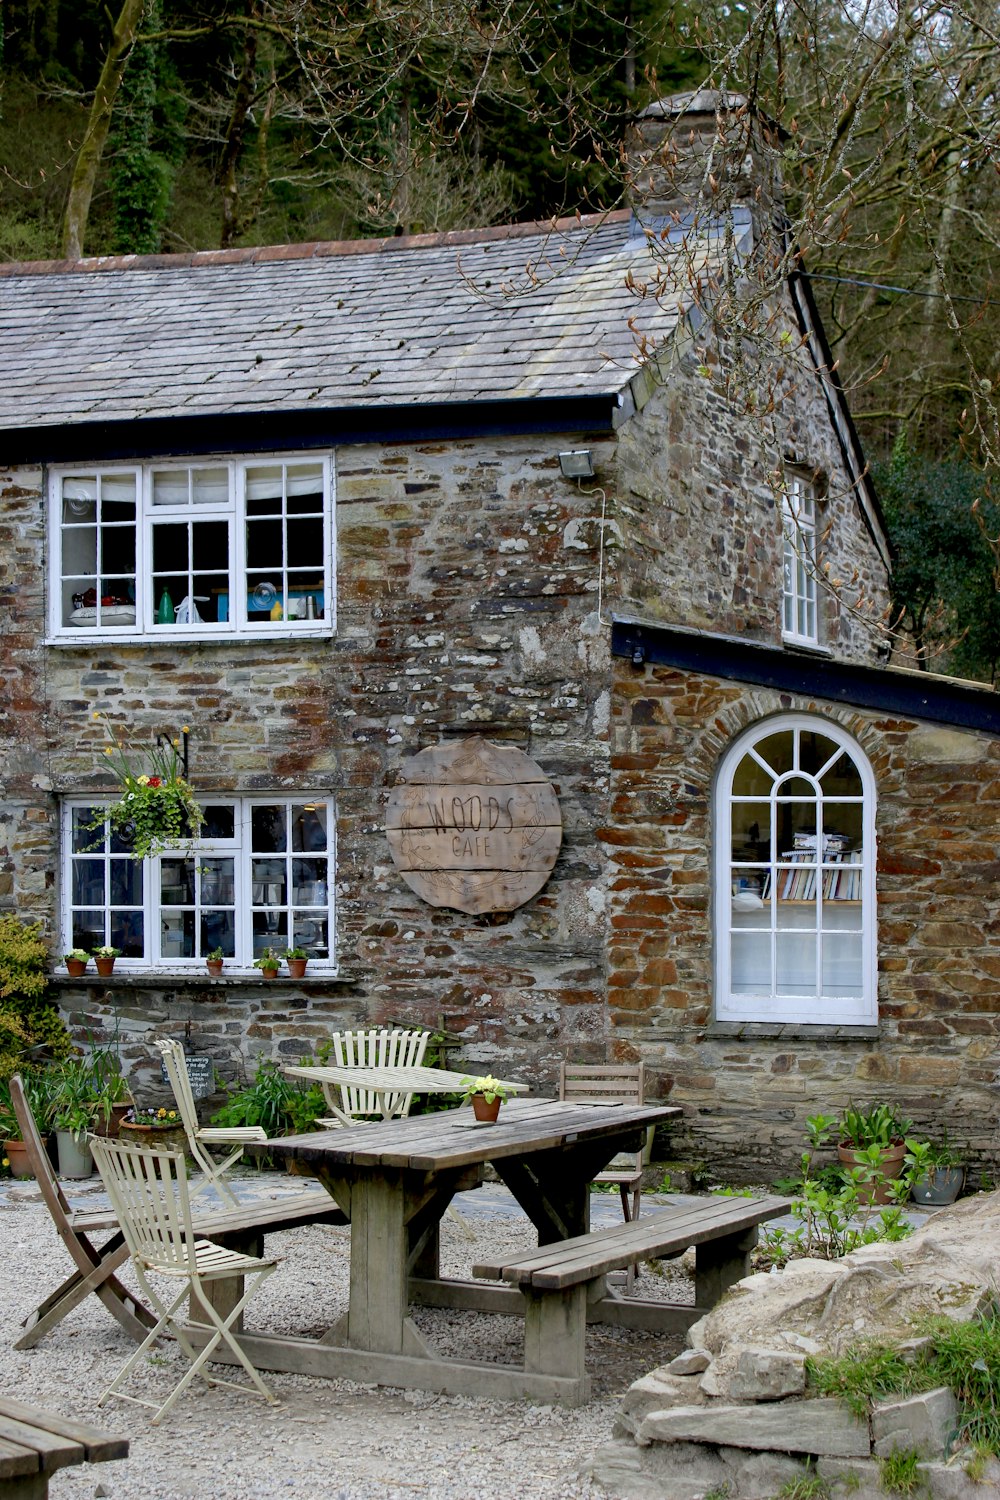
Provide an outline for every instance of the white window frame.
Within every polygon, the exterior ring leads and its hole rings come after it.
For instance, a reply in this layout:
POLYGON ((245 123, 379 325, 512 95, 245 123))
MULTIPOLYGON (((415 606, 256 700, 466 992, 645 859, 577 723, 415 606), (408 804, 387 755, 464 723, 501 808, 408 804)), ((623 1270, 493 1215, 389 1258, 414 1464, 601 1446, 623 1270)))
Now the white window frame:
POLYGON ((817 567, 817 499, 814 486, 800 474, 788 472, 785 477, 785 487, 782 500, 782 639, 790 643, 815 646, 820 643, 819 598, 817 567))
MULTIPOLYGON (((721 1022, 779 1022, 800 1025, 873 1025, 877 1024, 876 834, 876 782, 870 763, 855 740, 835 723, 820 716, 789 714, 758 721, 735 740, 721 762, 715 788, 714 827, 714 876, 716 1019, 721 1022), (814 877, 815 892, 809 900, 815 911, 815 931, 801 934, 814 937, 817 945, 814 968, 817 978, 815 991, 792 996, 777 994, 776 934, 791 931, 789 915, 781 900, 781 882, 789 873, 778 866, 783 851, 776 847, 778 821, 773 801, 782 795, 780 782, 771 782, 770 856, 757 867, 733 863, 732 812, 734 801, 758 802, 763 797, 734 798, 733 784, 738 767, 759 742, 786 731, 794 735, 816 732, 835 744, 838 756, 845 751, 859 772, 861 787, 860 903, 851 903, 860 913, 860 985, 858 994, 833 996, 821 993, 823 923, 836 921, 836 904, 824 898, 822 878, 814 877), (758 875, 771 945, 771 994, 735 989, 732 970, 732 935, 734 928, 734 874, 744 870, 751 884, 758 875)), ((800 740, 794 741, 796 766, 800 740)), ((820 791, 820 828, 824 826, 820 791)), ((826 933, 837 932, 828 924, 826 933)), ((753 756, 764 767, 761 756, 753 756)))
MULTIPOLYGON (((49 576, 49 639, 60 642, 131 641, 169 642, 240 638, 330 636, 336 629, 335 566, 336 528, 335 467, 332 453, 302 452, 155 459, 127 465, 87 463, 52 468, 48 476, 48 507, 51 562, 49 576), (321 556, 304 572, 322 581, 322 617, 246 619, 247 569, 246 540, 247 529, 246 476, 250 468, 300 464, 321 465, 323 498, 322 521, 324 538, 321 556), (67 579, 74 576, 64 565, 63 484, 75 478, 131 476, 136 486, 134 620, 127 611, 114 610, 105 618, 87 624, 65 620, 67 579), (229 565, 218 570, 228 576, 228 619, 164 624, 156 621, 157 601, 153 575, 153 534, 155 523, 224 521, 229 527, 229 565), (226 498, 203 504, 152 505, 153 472, 225 469, 229 478, 226 498)), ((290 577, 287 554, 283 565, 274 569, 278 584, 296 585, 295 569, 290 577)))
MULTIPOLYGON (((336 804, 331 794, 297 791, 291 794, 275 792, 243 797, 223 794, 202 798, 206 804, 234 807, 234 837, 200 838, 174 851, 167 850, 142 861, 142 901, 122 907, 142 912, 146 952, 142 958, 123 955, 117 960, 116 970, 140 972, 204 973, 204 953, 189 957, 163 956, 163 912, 171 909, 160 901, 162 861, 177 857, 234 858, 234 899, 235 957, 227 959, 227 974, 254 974, 253 959, 267 943, 254 940, 253 859, 328 859, 327 901, 317 901, 306 910, 322 911, 327 920, 328 956, 310 956, 310 971, 336 972, 335 882, 336 872, 336 804), (327 848, 321 851, 294 851, 270 854, 252 849, 252 815, 254 807, 298 806, 313 802, 326 808, 327 848)), ((73 865, 76 858, 113 860, 128 859, 127 854, 115 854, 97 849, 77 856, 72 849, 74 809, 106 806, 112 799, 99 796, 65 798, 61 810, 61 917, 63 952, 77 946, 73 936, 73 865)), ((110 881, 106 881, 104 903, 95 903, 92 909, 104 911, 104 931, 101 942, 112 943, 110 881)), ((276 935, 273 944, 280 953, 297 942, 298 934, 276 935)), ((292 903, 290 890, 284 904, 273 909, 282 913, 292 903)))

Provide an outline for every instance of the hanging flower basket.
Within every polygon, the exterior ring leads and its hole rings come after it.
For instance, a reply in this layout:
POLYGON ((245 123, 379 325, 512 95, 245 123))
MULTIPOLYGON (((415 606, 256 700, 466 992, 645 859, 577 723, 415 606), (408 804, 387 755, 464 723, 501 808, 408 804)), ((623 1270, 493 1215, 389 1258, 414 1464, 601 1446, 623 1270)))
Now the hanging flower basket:
MULTIPOLYGON (((102 829, 107 822, 123 841, 129 843, 135 859, 144 859, 168 849, 184 848, 198 834, 204 815, 183 773, 182 740, 175 737, 165 746, 155 745, 134 751, 109 723, 107 727, 111 743, 103 749, 110 768, 122 786, 119 800, 100 811, 91 826, 102 829)), ((189 733, 185 725, 181 734, 189 733)), ((95 712, 94 719, 103 717, 95 712)))

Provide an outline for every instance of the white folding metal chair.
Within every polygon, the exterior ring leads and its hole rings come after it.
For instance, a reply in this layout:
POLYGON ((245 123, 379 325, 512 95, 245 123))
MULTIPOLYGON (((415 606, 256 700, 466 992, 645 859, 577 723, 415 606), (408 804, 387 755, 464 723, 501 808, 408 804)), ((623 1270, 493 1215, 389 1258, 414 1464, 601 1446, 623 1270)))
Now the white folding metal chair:
POLYGON ((195 1103, 188 1076, 182 1044, 172 1039, 159 1037, 155 1042, 162 1055, 169 1080, 183 1124, 191 1156, 205 1176, 189 1195, 193 1198, 210 1187, 214 1187, 225 1204, 238 1208, 239 1202, 223 1175, 243 1154, 243 1144, 263 1141, 267 1139, 266 1131, 260 1126, 232 1127, 203 1127, 199 1125, 195 1103), (207 1148, 212 1145, 235 1148, 221 1161, 216 1160, 207 1148))
MULTIPOLYGON (((426 1030, 370 1029, 366 1031, 333 1032, 331 1039, 334 1053, 334 1063, 338 1066, 418 1067, 422 1065, 430 1033, 426 1030)), ((370 1116, 382 1117, 383 1107, 379 1095, 374 1091, 350 1085, 323 1084, 324 1096, 335 1117, 316 1121, 325 1128, 336 1128, 354 1119, 370 1116)), ((413 1093, 401 1093, 388 1098, 389 1118, 409 1115, 413 1093)))
POLYGON ((98 1400, 99 1407, 112 1395, 154 1408, 153 1424, 157 1424, 197 1375, 207 1383, 258 1394, 274 1404, 277 1399, 262 1380, 232 1333, 249 1301, 278 1264, 276 1260, 249 1256, 194 1237, 184 1157, 180 1152, 150 1151, 107 1138, 90 1137, 91 1149, 127 1243, 137 1278, 158 1320, 98 1400), (164 1403, 125 1393, 120 1388, 143 1355, 163 1331, 172 1334, 191 1364, 164 1403), (225 1344, 250 1376, 252 1387, 209 1375, 203 1368, 220 1344, 225 1344), (224 1318, 207 1298, 205 1284, 225 1277, 242 1286, 224 1318), (174 1315, 188 1296, 191 1300, 190 1325, 211 1334, 201 1350, 197 1350, 174 1315), (179 1290, 162 1298, 150 1277, 171 1278, 179 1290))

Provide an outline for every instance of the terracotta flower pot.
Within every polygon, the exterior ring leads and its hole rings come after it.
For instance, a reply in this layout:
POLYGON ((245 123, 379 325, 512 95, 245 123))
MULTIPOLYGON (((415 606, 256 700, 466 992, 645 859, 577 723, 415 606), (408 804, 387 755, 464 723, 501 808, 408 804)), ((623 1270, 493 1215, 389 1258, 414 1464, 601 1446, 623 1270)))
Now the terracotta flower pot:
POLYGON ((478 1121, 491 1123, 496 1122, 502 1101, 498 1095, 488 1102, 484 1095, 475 1094, 471 1096, 471 1100, 475 1116, 478 1121))
POLYGON ((221 977, 223 970, 223 960, 206 959, 206 967, 210 976, 215 977, 221 977))
POLYGON ((95 957, 94 962, 99 976, 104 977, 110 976, 113 972, 116 961, 114 957, 95 957))
POLYGON ((286 961, 290 977, 296 979, 300 979, 305 976, 308 960, 304 959, 287 959, 286 961))
POLYGON ((260 972, 265 979, 272 980, 276 979, 278 974, 278 968, 262 968, 260 972))
POLYGON ((128 1111, 134 1107, 131 1099, 118 1103, 112 1104, 110 1116, 99 1116, 94 1127, 95 1134, 113 1138, 119 1136, 121 1123, 128 1111))
POLYGON ((884 1205, 892 1201, 891 1183, 902 1174, 906 1145, 901 1141, 882 1151, 877 1169, 872 1169, 862 1153, 843 1145, 838 1145, 838 1156, 842 1164, 850 1168, 861 1166, 868 1171, 868 1182, 863 1181, 859 1189, 859 1201, 864 1204, 884 1205), (873 1170, 877 1170, 878 1180, 871 1181, 873 1170))
POLYGON ((16 1139, 6 1141, 3 1145, 3 1155, 7 1158, 11 1175, 16 1178, 26 1178, 34 1176, 29 1163, 27 1149, 23 1140, 16 1139))
POLYGON ((88 965, 84 962, 79 960, 66 960, 66 965, 67 971, 70 977, 79 978, 85 974, 88 965))

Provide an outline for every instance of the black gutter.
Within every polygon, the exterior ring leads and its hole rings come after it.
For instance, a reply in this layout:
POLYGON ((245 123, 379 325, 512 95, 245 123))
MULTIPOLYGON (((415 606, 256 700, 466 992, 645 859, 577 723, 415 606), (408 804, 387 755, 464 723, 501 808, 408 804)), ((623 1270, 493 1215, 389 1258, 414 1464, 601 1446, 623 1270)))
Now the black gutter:
POLYGON ((638 671, 648 666, 665 666, 815 699, 819 698, 888 714, 1000 735, 1000 696, 990 688, 972 686, 932 674, 834 661, 738 639, 625 620, 614 620, 612 627, 612 655, 630 660, 638 671))
POLYGON ((0 432, 0 463, 6 465, 105 461, 160 456, 302 450, 357 443, 435 441, 475 437, 568 432, 611 432, 619 408, 616 394, 559 397, 533 397, 488 401, 252 411, 220 414, 185 414, 137 420, 38 425, 0 432))

